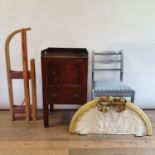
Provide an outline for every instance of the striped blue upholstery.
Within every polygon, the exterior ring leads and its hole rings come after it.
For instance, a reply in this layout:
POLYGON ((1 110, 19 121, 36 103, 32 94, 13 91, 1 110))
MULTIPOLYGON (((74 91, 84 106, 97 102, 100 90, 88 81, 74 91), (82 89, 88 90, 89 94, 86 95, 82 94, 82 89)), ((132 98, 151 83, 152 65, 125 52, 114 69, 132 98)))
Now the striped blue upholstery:
POLYGON ((135 91, 128 86, 123 83, 119 81, 95 81, 92 89, 92 98, 94 98, 102 96, 108 96, 123 97, 131 97, 131 101, 134 102, 134 99, 135 91))
POLYGON ((116 93, 120 92, 124 93, 127 92, 131 92, 129 91, 133 92, 133 91, 130 87, 119 81, 111 81, 107 80, 109 81, 97 81, 93 84, 95 84, 94 86, 94 90, 96 93, 99 92, 116 92, 116 93))

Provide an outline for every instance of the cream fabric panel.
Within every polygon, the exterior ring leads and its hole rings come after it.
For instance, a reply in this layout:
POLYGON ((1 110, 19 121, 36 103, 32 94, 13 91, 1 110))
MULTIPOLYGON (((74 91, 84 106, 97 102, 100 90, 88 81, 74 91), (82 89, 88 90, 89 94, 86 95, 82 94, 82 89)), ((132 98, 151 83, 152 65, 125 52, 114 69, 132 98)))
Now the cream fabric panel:
POLYGON ((124 111, 119 113, 115 111, 115 110, 112 106, 109 111, 109 112, 104 113, 104 112, 99 111, 97 107, 95 107, 86 112, 85 113, 77 124, 76 132, 82 134, 94 133, 97 134, 129 134, 142 135, 146 135, 146 127, 144 122, 141 118, 137 113, 133 111, 128 108, 124 111))

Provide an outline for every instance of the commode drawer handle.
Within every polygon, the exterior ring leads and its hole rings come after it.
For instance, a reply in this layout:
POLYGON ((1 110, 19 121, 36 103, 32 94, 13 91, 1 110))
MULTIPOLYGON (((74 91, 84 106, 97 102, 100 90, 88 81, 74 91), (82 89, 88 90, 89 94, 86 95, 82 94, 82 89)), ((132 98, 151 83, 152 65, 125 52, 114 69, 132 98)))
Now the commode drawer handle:
POLYGON ((54 94, 49 95, 54 98, 58 96, 57 95, 53 93, 54 94))
POLYGON ((52 72, 52 75, 55 76, 56 74, 56 72, 52 72))
POLYGON ((76 98, 79 98, 81 96, 78 94, 74 94, 75 99, 76 98))

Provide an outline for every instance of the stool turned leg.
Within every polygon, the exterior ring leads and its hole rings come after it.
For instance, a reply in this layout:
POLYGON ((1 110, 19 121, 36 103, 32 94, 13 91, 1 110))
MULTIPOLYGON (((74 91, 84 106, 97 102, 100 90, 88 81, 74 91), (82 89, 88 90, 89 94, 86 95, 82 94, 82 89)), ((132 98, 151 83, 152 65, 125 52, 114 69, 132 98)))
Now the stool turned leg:
POLYGON ((49 116, 48 111, 48 104, 44 104, 43 107, 44 121, 44 127, 47 128, 49 127, 49 123, 48 116, 49 116))
POLYGON ((53 112, 53 105, 50 104, 50 112, 53 112))

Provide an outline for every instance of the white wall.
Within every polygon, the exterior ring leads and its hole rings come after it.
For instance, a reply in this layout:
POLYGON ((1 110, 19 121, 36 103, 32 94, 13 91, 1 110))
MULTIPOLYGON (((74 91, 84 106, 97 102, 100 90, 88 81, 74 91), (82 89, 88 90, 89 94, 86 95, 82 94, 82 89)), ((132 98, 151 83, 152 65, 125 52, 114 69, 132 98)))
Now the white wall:
MULTIPOLYGON (((9 106, 6 75, 5 59, 4 46, 5 40, 9 33, 17 29, 30 26, 33 30, 28 33, 28 53, 30 58, 32 57, 36 59, 37 89, 38 108, 42 108, 42 96, 40 55, 40 51, 45 48, 52 46, 53 47, 86 47, 89 51, 91 56, 91 50, 95 50, 114 49, 114 50, 123 49, 125 57, 125 65, 124 82, 127 83, 136 90, 136 104, 144 108, 155 108, 155 71, 154 67, 155 61, 155 1, 153 0, 0 0, 0 61, 0 108, 8 108, 9 106)), ((18 35, 11 43, 12 57, 12 66, 17 69, 21 68, 20 51, 20 39, 18 35)), ((15 96, 15 102, 20 103, 23 97, 22 89, 23 89, 21 81, 18 80, 14 82, 15 96)))

